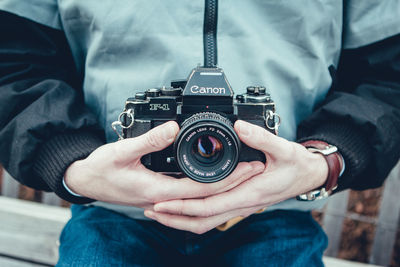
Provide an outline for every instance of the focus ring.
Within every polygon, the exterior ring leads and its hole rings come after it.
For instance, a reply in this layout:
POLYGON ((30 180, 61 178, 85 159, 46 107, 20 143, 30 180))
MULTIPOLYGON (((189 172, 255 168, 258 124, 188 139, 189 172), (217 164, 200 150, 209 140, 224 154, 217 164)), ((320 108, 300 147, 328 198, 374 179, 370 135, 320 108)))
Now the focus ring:
POLYGON ((197 113, 193 115, 187 119, 181 124, 181 128, 182 130, 188 126, 192 125, 192 123, 204 120, 212 120, 219 121, 229 126, 233 127, 233 125, 231 121, 227 118, 217 113, 211 112, 200 112, 202 113, 197 113))

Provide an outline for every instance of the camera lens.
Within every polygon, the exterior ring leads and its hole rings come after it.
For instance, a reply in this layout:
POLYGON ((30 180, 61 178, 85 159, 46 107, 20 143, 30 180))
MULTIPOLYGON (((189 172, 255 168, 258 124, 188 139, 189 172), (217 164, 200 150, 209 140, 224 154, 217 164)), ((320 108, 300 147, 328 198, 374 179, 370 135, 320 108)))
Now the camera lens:
POLYGON ((174 146, 176 159, 179 167, 186 175, 194 180, 207 183, 216 182, 228 176, 234 169, 237 165, 239 156, 239 148, 240 142, 233 128, 232 122, 226 117, 220 114, 209 112, 203 112, 194 114, 183 122, 181 126, 181 130, 176 138, 174 146))
POLYGON ((192 151, 194 156, 200 163, 205 164, 213 164, 217 162, 221 157, 223 154, 223 145, 221 141, 217 138, 211 135, 201 135, 197 140, 197 142, 193 142, 193 147, 192 151))

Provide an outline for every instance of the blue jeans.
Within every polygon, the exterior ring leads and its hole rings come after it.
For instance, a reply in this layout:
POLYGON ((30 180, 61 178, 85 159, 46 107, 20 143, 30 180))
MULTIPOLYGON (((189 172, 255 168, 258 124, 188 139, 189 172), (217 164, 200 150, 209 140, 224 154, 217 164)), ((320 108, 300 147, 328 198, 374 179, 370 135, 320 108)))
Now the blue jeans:
POLYGON ((60 256, 57 266, 206 266, 323 266, 322 259, 323 252, 327 245, 327 238, 320 226, 315 222, 309 212, 279 210, 251 216, 224 233, 214 229, 202 235, 195 234, 166 227, 154 221, 135 220, 115 212, 100 207, 72 205, 72 218, 65 227, 61 235, 60 256))

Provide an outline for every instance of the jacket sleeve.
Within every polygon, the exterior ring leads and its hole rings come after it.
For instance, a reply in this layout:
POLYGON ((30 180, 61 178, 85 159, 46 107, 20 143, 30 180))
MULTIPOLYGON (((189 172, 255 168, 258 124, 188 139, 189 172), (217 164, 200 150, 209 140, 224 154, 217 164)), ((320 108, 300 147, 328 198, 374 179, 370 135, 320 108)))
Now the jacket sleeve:
POLYGON ((62 31, 53 29, 6 12, 0 11, 0 161, 7 171, 21 183, 39 190, 53 191, 62 198, 68 201, 76 203, 86 203, 93 200, 72 196, 62 185, 63 176, 68 166, 75 161, 87 157, 91 152, 104 143, 103 131, 97 124, 96 117, 85 107, 81 86, 81 80, 76 73, 74 63, 65 37, 62 31))
POLYGON ((337 146, 345 161, 346 167, 344 174, 339 178, 338 189, 342 190, 348 188, 360 190, 381 186, 393 166, 397 163, 400 153, 400 34, 360 48, 343 50, 340 61, 336 77, 331 90, 323 104, 315 110, 313 114, 299 125, 298 132, 298 142, 309 140, 322 140, 337 146))

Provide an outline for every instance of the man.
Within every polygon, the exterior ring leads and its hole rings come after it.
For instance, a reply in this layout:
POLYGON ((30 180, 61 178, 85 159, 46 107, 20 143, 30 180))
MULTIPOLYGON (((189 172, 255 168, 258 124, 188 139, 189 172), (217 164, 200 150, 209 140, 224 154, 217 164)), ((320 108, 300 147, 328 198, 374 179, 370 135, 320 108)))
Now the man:
POLYGON ((6 169, 21 182, 34 188, 53 191, 70 202, 89 205, 72 207, 72 218, 65 228, 61 237, 59 266, 117 265, 256 265, 279 266, 322 265, 321 257, 326 244, 326 237, 310 215, 310 210, 323 205, 324 201, 298 201, 294 197, 313 199, 325 195, 321 187, 330 193, 349 188, 364 189, 380 186, 399 156, 398 146, 400 142, 399 85, 400 24, 398 20, 399 3, 395 1, 318 1, 252 2, 218 3, 214 1, 197 2, 179 1, 157 3, 133 1, 71 1, 37 0, 31 2, 4 0, 0 2, 1 14, 0 74, 1 130, 1 160, 6 169), (109 125, 116 119, 126 98, 138 91, 168 83, 172 79, 183 77, 202 59, 202 29, 215 24, 218 13, 219 61, 236 93, 241 93, 248 84, 267 84, 282 119, 279 137, 243 121, 235 122, 235 130, 242 142, 265 153, 267 160, 265 165, 259 162, 241 163, 229 177, 214 184, 200 184, 187 178, 177 179, 147 170, 140 162, 141 156, 164 148, 172 143, 179 129, 175 122, 169 122, 141 136, 117 142, 109 125), (223 232, 214 228, 237 216, 246 217, 267 207, 264 213, 251 216, 223 232), (336 146, 338 152, 325 150, 328 145, 336 146), (317 149, 318 153, 311 152, 305 146, 317 149))

